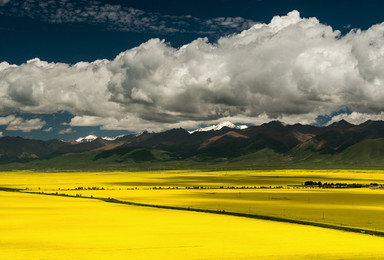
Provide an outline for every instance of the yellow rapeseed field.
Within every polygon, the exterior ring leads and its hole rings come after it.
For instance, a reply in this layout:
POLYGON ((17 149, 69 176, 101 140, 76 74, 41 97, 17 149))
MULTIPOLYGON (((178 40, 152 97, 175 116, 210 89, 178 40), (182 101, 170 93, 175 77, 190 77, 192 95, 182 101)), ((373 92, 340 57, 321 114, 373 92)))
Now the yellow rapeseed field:
POLYGON ((114 198, 119 200, 139 203, 170 206, 178 206, 188 208, 204 209, 262 215, 283 218, 351 227, 366 229, 376 231, 384 231, 384 190, 357 189, 330 189, 326 190, 314 189, 257 189, 253 190, 227 189, 171 190, 173 189, 155 190, 104 190, 100 191, 88 190, 77 191, 79 190, 61 191, 61 193, 73 195, 80 194, 83 196, 90 196, 108 198, 114 198))
POLYGON ((0 192, 1 207, 0 212, 1 219, 0 226, 0 259, 146 259, 313 259, 372 259, 384 257, 384 238, 308 226, 201 213, 139 207, 107 203, 96 200, 7 192, 0 192))
POLYGON ((204 259, 217 258, 274 258, 278 259, 317 258, 384 258, 383 238, 372 236, 299 225, 212 214, 140 207, 107 203, 89 198, 112 198, 124 201, 140 203, 253 214, 376 231, 384 231, 384 190, 367 188, 335 189, 305 188, 298 186, 309 180, 315 181, 369 184, 374 183, 384 184, 384 171, 352 171, 348 170, 316 171, 299 170, 202 172, 190 170, 183 171, 129 172, 1 172, 0 177, 0 187, 22 189, 21 192, 0 192, 1 215, 0 259, 92 259, 121 258, 125 259, 170 258, 204 259), (70 194, 76 198, 27 193, 70 194))
POLYGON ((183 187, 202 186, 206 187, 233 186, 275 186, 298 185, 310 180, 326 182, 361 183, 368 184, 374 182, 384 184, 384 171, 372 170, 294 170, 248 171, 244 170, 240 171, 212 171, 181 170, 177 171, 128 172, 31 172, 27 171, 7 172, 1 172, 0 177, 1 186, 23 188, 29 188, 36 189, 39 187, 43 189, 60 189, 74 188, 80 186, 88 187, 96 186, 108 188, 145 187, 160 186, 164 187, 173 186, 183 187))
POLYGON ((328 182, 359 183, 363 184, 378 183, 384 184, 384 171, 356 170, 315 170, 238 171, 204 172, 190 170, 186 171, 128 172, 77 172, 55 173, 29 172, 5 172, 0 175, 0 182, 3 187, 28 189, 28 191, 65 194, 111 198, 127 201, 159 205, 178 206, 203 209, 218 210, 269 216, 358 228, 376 231, 384 231, 384 190, 373 190, 368 188, 350 189, 331 189, 301 188, 297 189, 287 185, 299 185, 309 180, 328 182), (257 187, 257 189, 235 189, 245 187, 257 187), (261 190, 260 187, 269 187, 261 190), (79 186, 84 190, 78 190, 79 186))

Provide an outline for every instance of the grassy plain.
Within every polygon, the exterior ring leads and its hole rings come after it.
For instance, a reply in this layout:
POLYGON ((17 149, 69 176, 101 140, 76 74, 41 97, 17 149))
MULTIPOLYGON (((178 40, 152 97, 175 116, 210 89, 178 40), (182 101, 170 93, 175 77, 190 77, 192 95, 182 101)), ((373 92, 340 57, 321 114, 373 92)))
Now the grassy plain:
POLYGON ((186 171, 128 172, 66 172, 62 173, 28 172, 1 172, 0 177, 1 187, 22 189, 23 193, 0 192, 1 210, 2 221, 0 230, 7 232, 0 240, 0 255, 10 256, 17 251, 16 257, 28 259, 28 255, 41 256, 45 252, 54 258, 102 258, 112 253, 117 259, 129 254, 134 258, 151 258, 165 253, 174 258, 226 258, 256 258, 260 257, 277 258, 289 256, 293 258, 323 257, 330 258, 374 258, 384 257, 383 238, 299 225, 227 216, 120 205, 84 198, 88 197, 113 198, 124 201, 157 205, 175 206, 252 214, 380 231, 384 231, 384 190, 367 188, 345 189, 328 189, 295 187, 289 185, 300 185, 309 180, 313 181, 368 184, 373 183, 384 184, 384 171, 333 170, 329 171, 279 170, 275 171, 224 171, 218 172, 186 171), (77 195, 82 197, 76 198, 28 194, 23 192, 38 192, 77 195), (84 255, 85 250, 92 253, 84 255))

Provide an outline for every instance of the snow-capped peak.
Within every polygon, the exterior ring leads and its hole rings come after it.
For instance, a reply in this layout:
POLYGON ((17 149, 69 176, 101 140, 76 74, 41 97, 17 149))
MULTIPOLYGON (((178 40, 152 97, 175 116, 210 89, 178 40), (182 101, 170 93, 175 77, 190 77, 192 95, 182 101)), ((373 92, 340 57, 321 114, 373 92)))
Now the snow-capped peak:
MULTIPOLYGON (((94 135, 89 135, 85 137, 83 137, 76 139, 76 142, 79 143, 91 142, 100 137, 98 137, 94 135)), ((112 137, 101 137, 101 139, 108 141, 113 141, 125 135, 118 135, 120 136, 112 137)))
POLYGON ((93 135, 89 135, 85 137, 81 137, 77 139, 76 138, 76 142, 80 143, 91 142, 98 138, 97 136, 93 135))
POLYGON ((118 135, 120 136, 112 137, 102 137, 102 139, 109 141, 114 141, 119 138, 123 137, 125 135, 118 135))
POLYGON ((242 125, 238 126, 228 121, 224 121, 226 122, 222 122, 216 125, 209 126, 201 128, 195 129, 197 130, 189 131, 190 134, 192 134, 196 132, 214 131, 217 131, 223 128, 224 127, 226 127, 234 129, 240 129, 240 130, 248 128, 248 126, 244 125, 242 125))

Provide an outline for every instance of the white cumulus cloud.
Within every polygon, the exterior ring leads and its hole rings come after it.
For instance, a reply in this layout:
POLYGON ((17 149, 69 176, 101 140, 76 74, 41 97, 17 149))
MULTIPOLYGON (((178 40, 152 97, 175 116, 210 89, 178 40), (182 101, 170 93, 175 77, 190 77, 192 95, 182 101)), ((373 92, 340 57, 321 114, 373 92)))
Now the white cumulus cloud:
MULTIPOLYGON (((376 118, 384 111, 384 29, 384 23, 375 25, 365 31, 355 30, 344 36, 315 18, 302 18, 296 10, 284 16, 276 16, 267 24, 257 24, 237 34, 220 38, 216 43, 209 43, 205 38, 199 38, 180 48, 174 48, 160 39, 152 39, 135 48, 122 52, 114 60, 99 60, 92 62, 82 62, 72 65, 60 63, 49 63, 36 58, 18 66, 0 62, 0 113, 10 114, 16 111, 32 113, 51 113, 65 110, 75 115, 70 126, 100 126, 104 129, 157 130, 174 127, 192 128, 202 123, 215 123, 227 119, 235 123, 254 123, 276 119, 291 123, 313 123, 318 115, 327 115, 345 106, 367 119, 376 118)), ((229 24, 231 20, 220 21, 229 24)))
POLYGON ((73 129, 71 128, 64 128, 66 129, 62 129, 58 131, 58 133, 64 135, 62 134, 66 134, 73 133, 73 129))
POLYGON ((24 112, 39 113, 44 111, 50 113, 61 110, 70 112, 74 114, 88 114, 107 115, 114 112, 118 105, 108 101, 109 95, 106 86, 111 76, 111 72, 107 68, 108 61, 100 60, 91 63, 81 62, 71 66, 67 64, 59 63, 50 63, 42 61, 37 58, 18 66, 3 66, 0 72, 0 112, 7 113, 17 110, 24 112))
POLYGON ((345 120, 352 124, 358 125, 367 121, 368 119, 373 120, 384 120, 384 112, 381 112, 377 114, 371 114, 355 112, 353 112, 349 114, 345 113, 337 115, 331 118, 331 120, 327 123, 329 124, 333 124, 331 123, 337 122, 341 120, 345 120))
POLYGON ((17 117, 13 115, 11 115, 4 117, 0 117, 0 125, 7 125, 6 130, 12 131, 16 131, 29 132, 33 130, 38 130, 42 128, 43 128, 46 123, 46 122, 42 120, 37 118, 35 119, 24 119, 20 117, 17 117))
POLYGON ((53 127, 49 127, 42 130, 45 132, 51 132, 53 129, 53 127))

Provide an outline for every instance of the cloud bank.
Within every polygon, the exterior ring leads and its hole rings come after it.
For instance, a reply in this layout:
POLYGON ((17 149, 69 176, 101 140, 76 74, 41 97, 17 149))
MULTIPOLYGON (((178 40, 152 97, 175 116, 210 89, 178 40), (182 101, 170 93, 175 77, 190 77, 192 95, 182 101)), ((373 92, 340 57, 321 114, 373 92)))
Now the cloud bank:
MULTIPOLYGON (((151 130, 161 130, 174 127, 192 128, 202 123, 212 123, 224 120, 245 123, 260 123, 275 119, 291 123, 313 123, 318 115, 328 115, 342 107, 347 107, 365 119, 382 117, 384 109, 384 23, 375 25, 365 31, 353 30, 344 36, 330 27, 321 23, 315 18, 301 18, 299 12, 293 11, 284 16, 273 18, 269 24, 257 24, 237 34, 220 38, 216 43, 210 43, 203 37, 177 49, 158 39, 152 39, 135 48, 122 52, 113 60, 97 60, 91 63, 83 62, 72 65, 60 63, 47 63, 36 58, 18 66, 0 62, 0 110, 4 115, 15 112, 48 113, 65 110, 76 116, 71 120, 70 126, 100 126, 104 129, 151 130)), ((343 116, 352 118, 352 114, 343 116)))
POLYGON ((6 130, 16 131, 29 132, 33 130, 38 130, 42 128, 46 123, 46 122, 40 119, 36 118, 37 119, 32 119, 26 120, 20 117, 17 117, 13 115, 11 115, 4 117, 0 117, 0 125, 7 125, 6 130))

